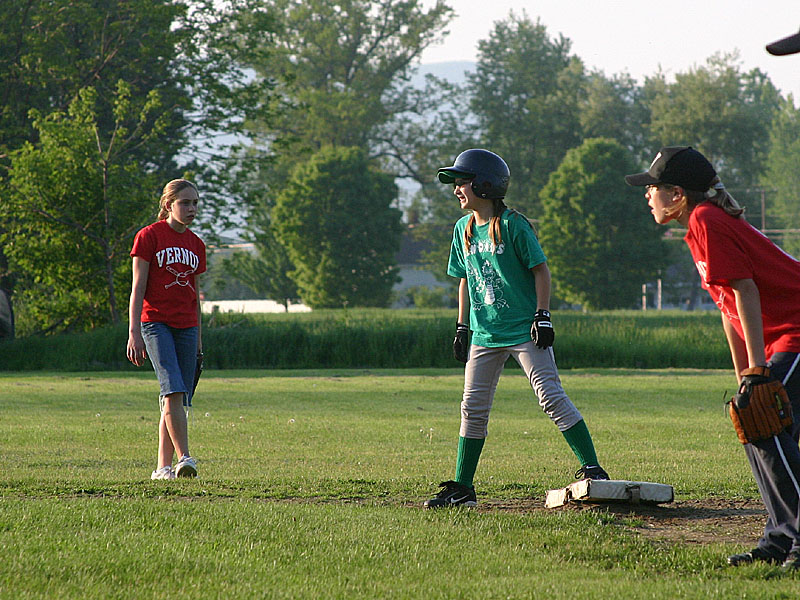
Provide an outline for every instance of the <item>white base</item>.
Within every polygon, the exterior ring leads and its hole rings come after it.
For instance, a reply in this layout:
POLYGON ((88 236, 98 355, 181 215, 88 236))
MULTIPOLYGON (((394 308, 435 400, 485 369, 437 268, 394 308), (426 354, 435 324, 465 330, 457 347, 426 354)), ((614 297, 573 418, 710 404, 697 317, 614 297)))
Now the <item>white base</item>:
POLYGON ((674 491, 672 486, 658 483, 621 480, 598 480, 584 479, 561 489, 548 490, 544 506, 551 508, 562 506, 572 501, 583 502, 603 502, 650 503, 655 504, 672 502, 674 498, 674 491))

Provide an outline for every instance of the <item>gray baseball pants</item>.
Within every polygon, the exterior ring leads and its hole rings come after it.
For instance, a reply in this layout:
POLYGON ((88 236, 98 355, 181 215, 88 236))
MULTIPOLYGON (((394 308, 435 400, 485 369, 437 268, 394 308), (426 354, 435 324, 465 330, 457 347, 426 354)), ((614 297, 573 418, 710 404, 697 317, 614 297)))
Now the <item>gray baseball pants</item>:
POLYGON ((513 357, 523 370, 543 410, 563 433, 582 420, 581 414, 564 391, 558 373, 552 348, 540 349, 531 341, 522 344, 506 347, 493 348, 471 345, 469 358, 465 368, 465 380, 463 397, 461 405, 461 419, 460 436, 468 438, 481 439, 487 437, 489 416, 500 375, 509 356, 513 357))
POLYGON ((743 445, 768 514, 764 531, 758 546, 782 561, 789 551, 800 551, 800 449, 797 444, 800 437, 800 353, 777 353, 769 359, 768 366, 773 377, 783 382, 792 405, 794 422, 781 433, 769 439, 743 445))

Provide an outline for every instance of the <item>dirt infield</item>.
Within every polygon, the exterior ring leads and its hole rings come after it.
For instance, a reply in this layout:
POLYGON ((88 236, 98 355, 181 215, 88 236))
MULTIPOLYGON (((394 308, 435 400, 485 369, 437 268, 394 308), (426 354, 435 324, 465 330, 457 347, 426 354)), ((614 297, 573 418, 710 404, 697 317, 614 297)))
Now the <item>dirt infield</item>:
POLYGON ((700 544, 717 543, 730 543, 753 545, 762 533, 767 514, 760 500, 735 500, 710 498, 699 500, 687 500, 658 505, 615 503, 581 503, 573 502, 563 507, 552 509, 545 508, 543 500, 496 501, 480 501, 478 510, 495 511, 533 512, 542 511, 602 511, 633 522, 625 526, 644 536, 669 541, 700 544))

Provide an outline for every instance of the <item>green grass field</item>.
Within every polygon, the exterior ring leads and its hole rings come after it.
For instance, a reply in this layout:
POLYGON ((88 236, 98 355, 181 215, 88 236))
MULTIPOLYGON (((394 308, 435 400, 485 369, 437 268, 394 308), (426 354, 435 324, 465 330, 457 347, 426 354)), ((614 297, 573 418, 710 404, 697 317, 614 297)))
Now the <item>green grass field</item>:
MULTIPOLYGON (((727 568, 724 557, 756 542, 762 515, 738 538, 693 529, 691 512, 682 538, 643 534, 644 514, 607 510, 543 509, 545 491, 570 484, 577 464, 562 436, 539 409, 518 369, 509 369, 501 380, 476 484, 480 505, 476 510, 424 511, 420 506, 454 470, 462 376, 458 370, 359 371, 208 371, 200 382, 190 427, 190 442, 201 472, 198 480, 150 482, 156 452, 157 390, 152 372, 0 375, 0 598, 702 598, 797 598, 798 578, 767 566, 727 568)), ((561 372, 565 387, 586 418, 603 464, 613 477, 673 484, 678 503, 727 502, 753 505, 758 496, 745 456, 723 412, 723 392, 733 392, 733 376, 723 371, 574 370, 561 372)), ((667 517, 676 510, 664 507, 647 512, 649 523, 667 517)))

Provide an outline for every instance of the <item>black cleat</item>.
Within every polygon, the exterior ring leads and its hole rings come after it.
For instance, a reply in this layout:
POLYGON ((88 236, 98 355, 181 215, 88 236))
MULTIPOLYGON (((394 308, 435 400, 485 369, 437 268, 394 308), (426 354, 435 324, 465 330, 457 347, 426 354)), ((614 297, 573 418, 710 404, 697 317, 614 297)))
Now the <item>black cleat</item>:
POLYGON ((610 478, 603 468, 597 465, 591 466, 586 465, 576 471, 575 478, 579 480, 587 479, 598 480, 610 480, 610 478))
POLYGON ((782 571, 789 572, 796 571, 800 570, 800 552, 796 551, 791 551, 787 556, 785 560, 782 564, 782 571))
MULTIPOLYGON (((779 558, 760 548, 761 547, 757 547, 752 550, 744 553, 731 555, 727 558, 728 565, 736 567, 755 563, 760 561, 770 563, 777 563, 782 561, 779 558)), ((800 556, 795 554, 795 558, 800 563, 800 556)), ((785 562, 789 562, 788 556, 785 562)))
POLYGON ((465 486, 455 481, 447 481, 440 484, 441 490, 435 497, 424 502, 424 508, 462 507, 473 507, 477 506, 477 500, 474 488, 465 486))

